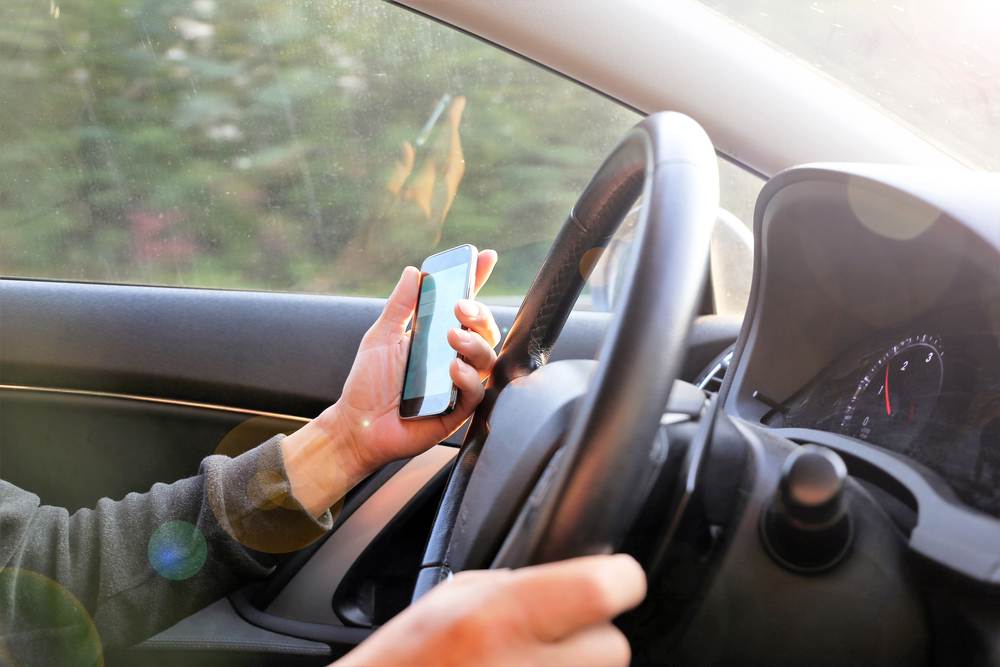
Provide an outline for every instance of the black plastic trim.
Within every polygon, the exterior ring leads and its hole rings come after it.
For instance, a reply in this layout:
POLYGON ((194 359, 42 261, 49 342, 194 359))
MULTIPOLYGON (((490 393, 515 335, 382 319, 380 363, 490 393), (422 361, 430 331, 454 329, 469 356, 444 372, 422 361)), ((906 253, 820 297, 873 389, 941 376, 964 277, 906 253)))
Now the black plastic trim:
POLYGON ((403 459, 386 465, 371 475, 347 494, 343 507, 330 530, 314 543, 292 554, 278 565, 274 572, 265 580, 249 585, 243 592, 244 598, 259 610, 267 608, 302 568, 336 531, 377 491, 412 459, 403 459))
MULTIPOLYGON (((427 530, 449 474, 452 468, 450 463, 437 472, 400 510, 372 540, 348 570, 334 593, 331 602, 335 614, 348 627, 374 627, 376 619, 367 618, 367 622, 362 622, 356 602, 363 582, 368 576, 380 574, 378 567, 373 568, 373 563, 386 551, 392 551, 392 559, 399 563, 404 558, 398 543, 400 535, 419 514, 430 509, 426 527, 420 537, 420 543, 415 553, 406 555, 413 558, 413 579, 415 584, 419 572, 420 560, 427 530)), ((412 591, 411 587, 405 593, 408 599, 412 591)))
POLYGON ((325 643, 331 646, 355 646, 371 635, 373 630, 361 628, 354 628, 292 620, 270 615, 254 607, 245 596, 241 590, 229 596, 229 600, 240 617, 255 626, 280 634, 325 643))
POLYGON ((909 537, 909 546, 915 552, 974 580, 1000 586, 1000 521, 962 505, 946 482, 935 473, 917 463, 886 450, 834 433, 798 428, 771 430, 775 435, 798 442, 809 442, 823 445, 835 451, 843 457, 850 473, 879 486, 905 504, 917 508, 917 523, 909 537))

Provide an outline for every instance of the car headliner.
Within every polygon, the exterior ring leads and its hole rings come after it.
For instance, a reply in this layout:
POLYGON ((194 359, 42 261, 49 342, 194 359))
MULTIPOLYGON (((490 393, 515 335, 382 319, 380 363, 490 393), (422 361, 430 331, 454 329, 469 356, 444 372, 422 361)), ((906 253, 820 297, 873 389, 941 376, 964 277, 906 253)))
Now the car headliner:
POLYGON ((798 164, 822 161, 875 162, 929 166, 962 167, 961 163, 855 96, 770 47, 696 3, 684 0, 544 0, 397 0, 401 4, 508 49, 605 94, 645 114, 667 109, 689 114, 705 128, 719 152, 767 177, 798 164))

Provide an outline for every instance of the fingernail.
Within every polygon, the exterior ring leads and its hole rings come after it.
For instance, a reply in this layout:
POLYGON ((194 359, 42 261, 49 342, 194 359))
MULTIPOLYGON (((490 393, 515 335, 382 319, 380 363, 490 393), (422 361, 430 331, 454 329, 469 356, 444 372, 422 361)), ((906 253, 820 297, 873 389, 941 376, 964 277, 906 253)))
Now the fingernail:
POLYGON ((463 299, 458 302, 459 308, 464 314, 470 318, 474 318, 478 316, 480 311, 478 306, 472 301, 463 299))
POLYGON ((453 328, 455 333, 460 342, 465 343, 469 343, 472 339, 470 334, 466 331, 460 328, 453 328))

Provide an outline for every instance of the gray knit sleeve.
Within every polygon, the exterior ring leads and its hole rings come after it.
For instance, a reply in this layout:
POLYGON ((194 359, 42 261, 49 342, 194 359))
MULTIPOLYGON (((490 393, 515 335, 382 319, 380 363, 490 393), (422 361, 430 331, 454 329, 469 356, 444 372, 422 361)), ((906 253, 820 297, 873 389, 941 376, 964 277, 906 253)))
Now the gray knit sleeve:
MULTIPOLYGON (((198 475, 168 485, 157 484, 146 494, 130 494, 120 501, 101 499, 95 509, 83 509, 70 516, 65 509, 41 505, 37 496, 0 480, 0 657, 5 653, 17 664, 58 664, 75 643, 99 642, 105 648, 134 644, 170 626, 216 600, 269 573, 286 553, 308 545, 333 526, 329 511, 315 520, 291 495, 281 452, 281 435, 236 458, 212 455, 203 461, 198 475)), ((73 658, 85 665, 83 652, 73 658)))

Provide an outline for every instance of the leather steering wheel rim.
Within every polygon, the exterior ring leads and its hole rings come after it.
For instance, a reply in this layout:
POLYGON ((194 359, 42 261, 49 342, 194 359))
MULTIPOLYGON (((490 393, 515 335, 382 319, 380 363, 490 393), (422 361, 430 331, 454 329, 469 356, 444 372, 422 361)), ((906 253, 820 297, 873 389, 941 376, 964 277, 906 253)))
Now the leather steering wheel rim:
POLYGON ((589 390, 565 435, 563 460, 528 537, 529 547, 513 566, 558 560, 588 554, 613 552, 620 544, 644 501, 633 492, 648 465, 649 452, 672 387, 682 368, 690 325, 696 315, 704 287, 712 230, 719 202, 718 170, 713 145, 697 122, 676 112, 651 114, 629 131, 610 153, 583 192, 550 249, 510 329, 447 484, 433 524, 413 600, 450 575, 449 551, 459 510, 475 465, 490 431, 489 420, 500 392, 512 381, 544 366, 599 254, 641 194, 644 202, 636 230, 632 257, 613 319, 599 354, 599 363, 589 390))

